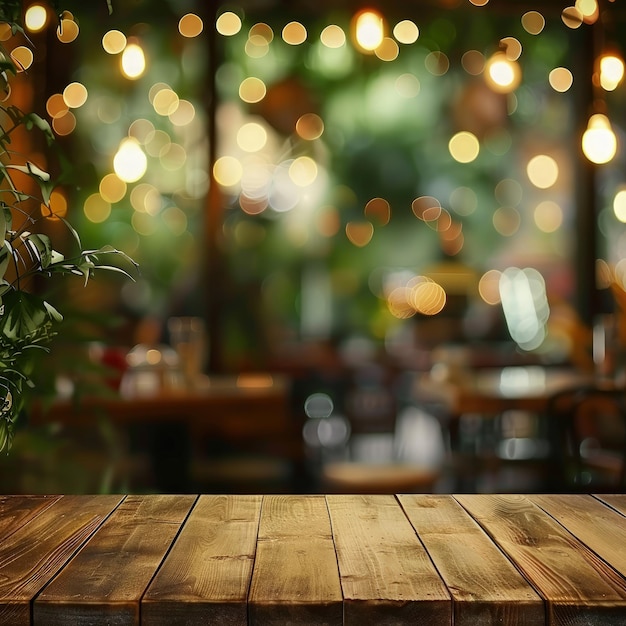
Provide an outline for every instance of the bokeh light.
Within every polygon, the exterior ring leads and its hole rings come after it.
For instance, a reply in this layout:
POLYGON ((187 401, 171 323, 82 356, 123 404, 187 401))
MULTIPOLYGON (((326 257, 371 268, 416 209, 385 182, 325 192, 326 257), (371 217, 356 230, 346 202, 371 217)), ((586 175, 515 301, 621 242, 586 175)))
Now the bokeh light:
POLYGON ((48 12, 45 6, 38 4, 33 4, 27 8, 24 15, 24 22, 25 28, 31 32, 36 33, 41 31, 46 27, 48 20, 48 12))
POLYGON ((556 160, 548 155, 543 154, 539 154, 530 159, 526 167, 526 171, 529 179, 534 186, 541 189, 546 189, 552 187, 558 179, 559 173, 559 168, 556 160))
POLYGON ((113 55, 121 53, 125 48, 127 41, 126 36, 120 30, 112 29, 105 33, 102 39, 102 46, 106 53, 113 55))
POLYGON ((193 13, 188 13, 180 18, 178 28, 181 35, 188 38, 193 38, 198 36, 202 33, 204 25, 202 19, 197 15, 193 13))

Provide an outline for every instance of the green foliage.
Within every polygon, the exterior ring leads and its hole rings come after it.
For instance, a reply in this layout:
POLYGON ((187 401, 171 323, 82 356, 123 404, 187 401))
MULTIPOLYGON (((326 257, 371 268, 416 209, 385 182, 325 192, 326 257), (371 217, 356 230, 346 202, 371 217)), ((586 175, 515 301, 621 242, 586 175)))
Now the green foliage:
MULTIPOLYGON (((10 448, 16 421, 30 399, 34 387, 32 373, 41 351, 49 351, 52 340, 62 327, 63 316, 46 298, 41 279, 49 279, 58 276, 79 276, 86 285, 98 269, 115 271, 131 278, 138 265, 126 255, 108 245, 99 249, 83 249, 78 233, 65 218, 53 216, 64 224, 68 231, 74 252, 68 257, 56 250, 50 236, 43 232, 43 223, 54 214, 50 206, 51 194, 56 184, 51 175, 12 147, 15 133, 21 126, 30 133, 40 133, 48 147, 54 146, 54 136, 48 123, 35 113, 24 111, 12 104, 1 104, 0 109, 0 451, 10 448), (127 271, 113 262, 106 261, 115 256, 131 269, 127 271)), ((23 33, 19 21, 21 2, 4 2, 0 3, 0 20, 11 24, 13 33, 23 33)), ((8 93, 8 77, 16 72, 9 55, 0 45, 0 61, 4 91, 8 93)))

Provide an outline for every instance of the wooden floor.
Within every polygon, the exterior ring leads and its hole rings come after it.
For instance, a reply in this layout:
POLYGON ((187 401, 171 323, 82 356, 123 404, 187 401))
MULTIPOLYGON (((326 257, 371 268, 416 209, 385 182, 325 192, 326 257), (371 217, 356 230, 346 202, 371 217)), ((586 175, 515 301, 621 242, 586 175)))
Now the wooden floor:
POLYGON ((108 495, 102 496, 0 496, 0 624, 83 625, 87 624, 216 625, 245 624, 415 624, 433 626, 540 625, 581 626, 626 624, 626 495, 431 495, 315 496, 108 495))

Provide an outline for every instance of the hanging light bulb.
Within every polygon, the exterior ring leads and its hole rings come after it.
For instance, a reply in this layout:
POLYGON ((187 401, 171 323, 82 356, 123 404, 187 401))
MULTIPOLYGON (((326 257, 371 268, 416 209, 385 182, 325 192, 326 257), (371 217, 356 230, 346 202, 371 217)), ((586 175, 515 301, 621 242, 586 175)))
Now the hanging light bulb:
POLYGON ((385 31, 383 17, 377 11, 367 9, 360 12, 354 17, 353 24, 354 39, 357 45, 365 52, 372 52, 380 46, 384 38, 385 31))
POLYGON ((607 91, 611 91, 615 90, 622 80, 624 76, 624 61, 617 53, 606 53, 600 58, 599 65, 600 69, 599 78, 601 87, 607 91))
POLYGON ((616 153, 617 149, 617 140, 612 128, 609 120, 605 114, 597 113, 590 117, 587 128, 584 133, 582 139, 582 150, 586 157, 592 162, 596 164, 605 164, 612 160, 616 153))
POLYGON ((484 75, 487 83, 491 89, 499 93, 509 93, 514 91, 519 85, 521 81, 521 70, 519 64, 515 61, 507 57, 506 52, 500 51, 492 55, 488 60, 485 66, 484 75))

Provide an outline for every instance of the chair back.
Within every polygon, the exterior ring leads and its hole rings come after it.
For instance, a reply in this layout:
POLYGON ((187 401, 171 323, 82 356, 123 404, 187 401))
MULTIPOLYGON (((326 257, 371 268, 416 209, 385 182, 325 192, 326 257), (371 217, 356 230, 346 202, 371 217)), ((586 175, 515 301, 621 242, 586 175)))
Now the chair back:
POLYGON ((555 455, 562 481, 563 490, 590 492, 623 492, 626 487, 626 389, 591 385, 562 390, 551 397, 548 404, 547 416, 554 435, 553 440, 556 446, 555 455))

